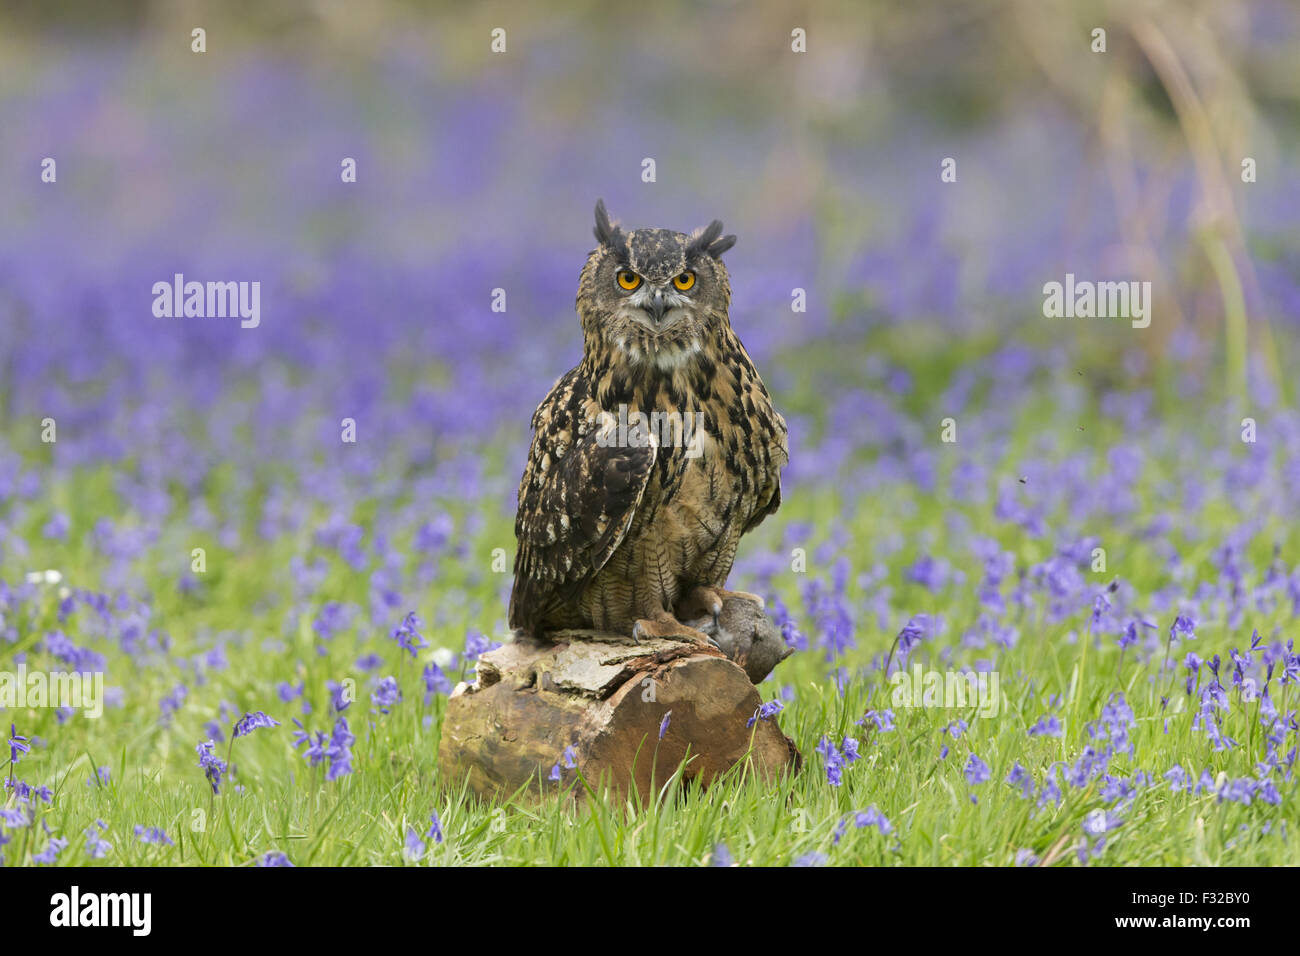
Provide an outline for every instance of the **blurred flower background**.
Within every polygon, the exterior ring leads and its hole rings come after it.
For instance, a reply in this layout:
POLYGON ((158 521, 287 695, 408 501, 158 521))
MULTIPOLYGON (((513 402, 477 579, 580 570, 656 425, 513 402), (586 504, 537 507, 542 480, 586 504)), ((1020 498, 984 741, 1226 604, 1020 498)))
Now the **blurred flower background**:
MULTIPOLYGON (((624 224, 692 229, 720 217, 731 233, 732 318, 792 428, 784 511, 742 547, 734 585, 775 595, 811 679, 879 666, 895 631, 921 610, 951 627, 945 656, 1015 645, 1014 632, 1093 613, 1099 585, 1124 578, 1089 632, 1123 634, 1132 621, 1192 614, 1227 640, 1267 603, 1272 642, 1300 600, 1294 530, 1300 451, 1293 368, 1300 325, 1300 11, 1289 2, 1101 2, 506 4, 250 2, 13 3, 0 16, 0 657, 52 654, 51 628, 104 647, 119 700, 197 729, 242 693, 236 713, 268 705, 272 677, 312 681, 312 657, 354 656, 418 608, 434 646, 455 649, 502 633, 509 575, 492 571, 494 548, 513 556, 512 516, 532 408, 581 353, 574 298, 598 196, 624 224), (1151 281, 1152 323, 1043 317, 1043 284, 1066 277, 1151 281), (197 281, 261 281, 261 325, 244 330, 237 319, 154 317, 152 285, 177 273, 197 281), (198 690, 229 666, 227 647, 265 653, 214 694, 198 690), (68 589, 52 604, 26 572, 56 568, 68 589), (1088 553, 1104 538, 1112 571, 1088 576, 1088 553), (813 554, 807 581, 788 572, 792 546, 813 554), (958 442, 940 443, 941 420, 956 420, 958 442), (356 420, 357 443, 340 442, 342 419, 356 420), (41 182, 44 158, 57 160, 57 183, 41 182), (206 30, 206 53, 191 52, 193 28, 206 30), (793 29, 806 30, 807 53, 791 51, 793 29), (341 181, 343 159, 356 159, 357 182, 341 181), (1257 422, 1257 442, 1241 441, 1244 417, 1257 422), (43 419, 57 422, 57 442, 42 442, 43 419), (956 160, 956 182, 940 181, 944 159, 956 160), (489 49, 496 27, 506 30, 506 52, 489 49), (791 311, 793 290, 806 290, 807 311, 791 311)), ((1164 631, 1143 632, 1138 654, 1159 665, 1164 631)))

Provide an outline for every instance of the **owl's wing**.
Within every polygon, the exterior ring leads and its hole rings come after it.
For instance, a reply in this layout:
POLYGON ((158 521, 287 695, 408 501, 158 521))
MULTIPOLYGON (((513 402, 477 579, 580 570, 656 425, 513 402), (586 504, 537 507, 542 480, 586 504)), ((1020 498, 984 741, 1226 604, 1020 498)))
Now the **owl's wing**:
POLYGON ((757 488, 756 500, 757 506, 742 532, 747 533, 755 528, 769 515, 777 511, 781 503, 780 470, 789 462, 788 445, 788 429, 783 417, 771 407, 769 399, 767 407, 770 412, 771 426, 767 431, 771 439, 766 445, 767 453, 762 473, 765 479, 757 488))
POLYGON ((646 488, 656 455, 656 446, 620 447, 601 437, 595 424, 579 421, 586 386, 572 372, 560 380, 533 417, 534 437, 521 483, 515 529, 518 544, 509 614, 509 625, 536 635, 548 611, 576 598, 582 588, 603 567, 625 536, 646 488))

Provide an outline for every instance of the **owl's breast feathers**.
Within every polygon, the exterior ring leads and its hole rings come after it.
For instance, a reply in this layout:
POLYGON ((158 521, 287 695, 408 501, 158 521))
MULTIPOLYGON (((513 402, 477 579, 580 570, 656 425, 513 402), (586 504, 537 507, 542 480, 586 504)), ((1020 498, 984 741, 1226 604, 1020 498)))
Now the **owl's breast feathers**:
POLYGON ((518 546, 509 615, 510 626, 534 633, 557 626, 590 626, 582 621, 563 622, 566 607, 570 608, 619 547, 638 515, 652 516, 676 504, 693 512, 708 511, 734 525, 731 542, 757 525, 780 505, 780 470, 788 461, 787 431, 744 348, 728 328, 700 354, 666 371, 648 363, 632 366, 613 355, 588 356, 555 385, 533 415, 533 441, 519 489, 516 531, 518 546), (631 444, 612 441, 600 415, 619 416, 621 407, 628 411, 689 413, 707 437, 693 447, 659 441, 631 444))

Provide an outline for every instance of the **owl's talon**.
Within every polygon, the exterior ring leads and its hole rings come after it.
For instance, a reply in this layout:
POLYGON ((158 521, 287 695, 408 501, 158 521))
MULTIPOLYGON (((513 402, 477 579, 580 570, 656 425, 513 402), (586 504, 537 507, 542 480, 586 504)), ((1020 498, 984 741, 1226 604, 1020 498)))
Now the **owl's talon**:
POLYGON ((698 629, 682 624, 670 615, 666 615, 661 619, 638 619, 633 626, 633 638, 639 645, 644 637, 699 645, 714 644, 711 637, 698 629))

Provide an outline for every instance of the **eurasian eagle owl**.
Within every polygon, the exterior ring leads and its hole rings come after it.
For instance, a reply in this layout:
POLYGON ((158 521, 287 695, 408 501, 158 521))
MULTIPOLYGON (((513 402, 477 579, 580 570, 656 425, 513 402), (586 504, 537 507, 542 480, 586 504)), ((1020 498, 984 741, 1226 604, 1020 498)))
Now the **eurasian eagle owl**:
POLYGON ((509 609, 510 626, 534 635, 565 628, 592 628, 645 637, 706 641, 705 634, 678 621, 719 614, 740 537, 780 506, 780 470, 788 461, 787 428, 729 320, 730 286, 721 256, 736 243, 718 220, 692 235, 661 229, 623 230, 609 220, 603 202, 597 202, 595 233, 598 243, 582 270, 576 302, 585 341, 581 363, 559 379, 532 416, 533 440, 518 492, 516 573, 509 609))

